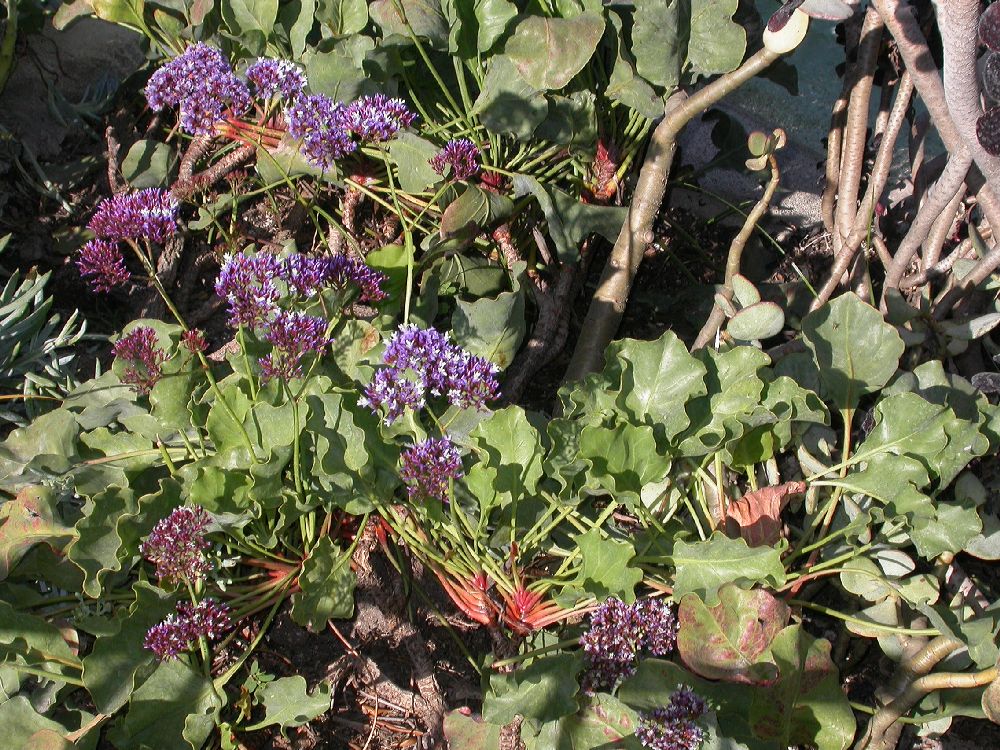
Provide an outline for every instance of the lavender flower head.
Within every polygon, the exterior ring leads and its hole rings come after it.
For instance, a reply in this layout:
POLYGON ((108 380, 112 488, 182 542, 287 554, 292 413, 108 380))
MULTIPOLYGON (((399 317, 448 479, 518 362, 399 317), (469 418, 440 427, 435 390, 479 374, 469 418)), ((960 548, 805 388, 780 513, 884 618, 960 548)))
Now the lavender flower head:
POLYGON ((87 227, 100 238, 110 240, 130 240, 147 239, 161 244, 176 232, 178 203, 168 190, 152 188, 128 193, 121 193, 104 200, 99 205, 87 227))
POLYGON ((167 360, 167 354, 159 348, 155 331, 149 327, 139 326, 120 338, 113 346, 113 353, 115 357, 125 362, 122 378, 123 382, 134 387, 141 394, 149 393, 162 376, 162 364, 167 360))
POLYGON ((635 735, 644 747, 654 750, 697 750, 701 745, 704 738, 704 730, 695 722, 707 712, 706 701, 687 687, 681 687, 671 695, 668 706, 639 714, 639 723, 635 735))
POLYGON ((346 126, 361 142, 377 142, 390 140, 402 129, 409 126, 416 119, 416 114, 410 111, 403 100, 396 98, 390 98, 382 94, 375 94, 358 98, 348 106, 346 112, 346 126))
POLYGON ((387 409, 386 422, 391 423, 408 408, 421 408, 428 390, 434 396, 445 396, 451 404, 463 408, 484 409, 487 401, 498 398, 499 386, 495 376, 499 369, 486 359, 473 355, 450 342, 447 335, 432 329, 421 329, 413 324, 399 328, 385 349, 382 361, 388 366, 388 370, 380 370, 366 390, 362 403, 377 412, 383 407, 387 409))
POLYGON ((407 486, 408 494, 411 499, 421 498, 447 501, 450 481, 462 476, 462 466, 460 452, 449 440, 432 438, 408 448, 402 452, 400 476, 407 486))
POLYGON ((299 95, 286 110, 287 129, 291 136, 302 141, 302 151, 309 162, 323 169, 329 169, 334 165, 336 160, 354 151, 358 147, 353 139, 348 125, 346 109, 342 103, 336 102, 324 95, 299 95))
POLYGON ((434 171, 441 175, 445 175, 447 169, 450 168, 450 178, 457 181, 467 180, 479 172, 480 168, 480 150, 470 139, 451 139, 429 162, 434 171))
POLYGON ((86 278, 90 276, 89 283, 94 292, 108 292, 117 287, 125 285, 131 279, 131 275, 125 266, 124 259, 117 243, 100 239, 96 239, 87 243, 82 247, 76 264, 82 276, 86 278))
POLYGON ((306 299, 313 297, 325 289, 333 287, 342 290, 352 285, 360 290, 360 302, 374 302, 385 298, 386 294, 381 290, 381 285, 386 279, 385 275, 369 267, 363 262, 345 255, 325 256, 310 256, 298 254, 285 258, 279 275, 286 281, 293 292, 306 299))
POLYGON ((232 626, 230 606, 207 597, 194 606, 188 602, 182 602, 177 605, 175 614, 170 615, 160 623, 154 626, 147 632, 144 642, 144 647, 153 651, 161 661, 177 657, 181 653, 190 649, 199 638, 216 639, 232 626))
POLYGON ((659 657, 670 653, 676 645, 676 621, 669 604, 661 600, 642 600, 629 605, 614 597, 608 599, 592 613, 590 629, 579 640, 587 658, 588 667, 581 684, 587 694, 612 690, 622 680, 634 674, 639 651, 645 650, 659 657))
POLYGON ((274 351, 259 361, 262 368, 262 383, 274 378, 287 380, 303 376, 302 361, 308 353, 321 354, 330 342, 326 332, 328 325, 326 320, 299 312, 280 311, 270 322, 265 337, 274 346, 274 351))
POLYGON ((211 519, 203 508, 182 506, 177 508, 157 523, 140 548, 142 555, 155 565, 157 578, 161 581, 177 583, 183 582, 194 583, 212 569, 203 552, 210 545, 205 535, 211 519))
POLYGON ((246 72, 246 77, 253 85, 258 96, 265 98, 271 98, 279 95, 288 101, 292 100, 300 94, 305 87, 306 79, 299 67, 289 60, 259 58, 256 62, 250 65, 246 72))
POLYGON ((274 281, 279 275, 281 263, 276 257, 266 254, 251 256, 241 253, 226 256, 216 281, 215 290, 218 295, 227 301, 229 307, 230 323, 234 328, 241 325, 254 326, 266 322, 277 312, 280 293, 274 281))
POLYGON ((227 105, 234 113, 242 113, 250 107, 250 97, 247 85, 235 75, 230 64, 219 50, 202 43, 198 43, 191 46, 182 54, 168 62, 152 75, 145 89, 146 98, 151 109, 160 110, 168 106, 179 106, 181 113, 181 126, 187 132, 197 135, 211 133, 215 123, 223 119, 227 105))

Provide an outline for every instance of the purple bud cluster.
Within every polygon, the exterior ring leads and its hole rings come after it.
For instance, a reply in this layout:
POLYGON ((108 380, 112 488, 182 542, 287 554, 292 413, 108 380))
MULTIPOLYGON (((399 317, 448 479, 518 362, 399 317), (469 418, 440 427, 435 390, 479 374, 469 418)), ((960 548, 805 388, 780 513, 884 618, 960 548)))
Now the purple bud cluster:
POLYGON ((117 241, 147 239, 161 244, 177 232, 178 203, 168 190, 152 188, 128 193, 121 193, 103 200, 87 226, 98 238, 117 241))
POLYGON ((142 555, 155 565, 158 580, 175 583, 187 582, 192 584, 210 571, 212 567, 203 554, 210 544, 204 536, 212 520, 203 508, 182 506, 177 508, 157 523, 140 548, 142 555))
POLYGON ((704 738, 704 730, 695 722, 707 712, 707 705, 704 699, 686 687, 681 687, 671 695, 668 706, 639 714, 639 723, 634 734, 643 746, 655 750, 697 750, 701 745, 704 738))
POLYGON ((181 126, 187 132, 198 135, 211 133, 215 124, 223 119, 227 107, 237 115, 249 109, 251 99, 247 85, 235 75, 230 64, 221 51, 201 42, 189 47, 180 55, 164 65, 152 75, 145 89, 148 104, 154 111, 170 106, 179 106, 181 126))
POLYGON ((408 408, 419 409, 424 405, 427 391, 434 396, 444 396, 453 405, 463 408, 484 409, 487 401, 497 398, 499 394, 499 385, 496 378, 498 368, 486 359, 473 355, 450 342, 447 335, 432 329, 421 329, 414 325, 405 325, 396 332, 385 349, 382 361, 389 367, 378 371, 366 390, 362 403, 377 412, 384 407, 386 422, 390 424, 408 408))
POLYGON ((265 337, 274 347, 271 353, 260 360, 262 371, 262 383, 272 379, 289 380, 303 376, 302 361, 307 354, 321 355, 330 341, 327 332, 327 320, 300 312, 291 312, 282 310, 278 312, 268 324, 265 337))
POLYGON ((199 638, 216 639, 232 627, 231 612, 229 606, 207 597, 195 605, 188 602, 177 603, 176 612, 148 630, 144 642, 144 647, 153 651, 161 661, 177 657, 181 653, 190 649, 199 638))
POLYGON ((659 599, 641 600, 629 605, 612 596, 592 613, 590 628, 579 640, 587 657, 587 669, 581 682, 584 692, 591 695, 597 692, 613 690, 620 681, 634 674, 639 653, 645 651, 655 656, 662 656, 672 652, 676 644, 676 620, 668 603, 659 599))
POLYGON ((447 502, 450 482, 462 476, 462 465, 459 450, 447 439, 436 439, 432 438, 408 448, 401 453, 400 477, 407 486, 410 499, 436 499, 447 502))
POLYGON ((252 84, 257 95, 264 98, 271 98, 279 95, 286 100, 291 101, 301 94, 306 84, 305 76, 298 66, 287 60, 260 58, 249 66, 246 72, 247 80, 252 84))
POLYGON ((446 175, 446 170, 450 168, 450 178, 457 181, 464 181, 478 173, 480 168, 480 150, 470 139, 451 139, 429 162, 434 171, 441 175, 446 175))
POLYGON ((409 126, 416 118, 416 114, 410 111, 401 99, 387 97, 381 93, 362 97, 349 104, 345 111, 345 127, 358 139, 363 142, 378 142, 390 140, 402 129, 409 126))
POLYGON ((341 103, 321 94, 299 96, 285 111, 288 132, 294 138, 302 141, 301 150, 309 162, 325 170, 333 167, 336 161, 356 150, 357 144, 353 139, 348 125, 347 108, 341 103))
POLYGON ((113 347, 113 355, 125 362, 122 378, 123 382, 134 387, 139 393, 148 394, 162 376, 162 364, 167 360, 167 354, 159 348, 155 331, 149 327, 138 326, 118 340, 113 347))
POLYGON ((95 239, 85 244, 81 249, 76 264, 82 277, 90 277, 89 285, 96 292, 108 292, 116 287, 125 285, 131 279, 131 275, 125 265, 123 256, 117 243, 100 239, 95 239))

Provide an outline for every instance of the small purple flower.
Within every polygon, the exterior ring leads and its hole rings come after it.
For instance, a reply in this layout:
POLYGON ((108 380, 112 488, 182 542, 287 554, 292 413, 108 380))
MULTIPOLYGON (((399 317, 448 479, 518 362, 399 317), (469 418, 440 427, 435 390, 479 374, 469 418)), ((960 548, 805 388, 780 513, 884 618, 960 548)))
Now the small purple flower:
POLYGON ((287 380, 303 376, 302 361, 308 353, 321 354, 330 342, 326 332, 328 325, 326 320, 299 312, 279 311, 268 324, 268 328, 265 338, 274 346, 274 351, 260 361, 263 383, 274 378, 287 380))
POLYGON ((666 655, 674 649, 676 642, 676 621, 669 604, 661 600, 642 600, 629 605, 612 596, 592 613, 590 629, 579 640, 587 658, 588 669, 582 681, 583 690, 588 694, 600 691, 610 691, 623 679, 634 673, 636 660, 640 651, 644 650, 658 656, 666 655))
POLYGON ((396 398, 380 397, 380 392, 388 388, 393 397, 398 394, 391 388, 402 382, 412 383, 403 376, 406 371, 412 372, 420 389, 420 398, 410 398, 413 385, 407 385, 404 394, 408 399, 423 405, 426 390, 435 396, 445 396, 451 404, 463 408, 484 409, 486 402, 499 396, 499 386, 495 376, 498 368, 487 360, 469 353, 449 341, 448 336, 433 329, 421 329, 414 325, 406 325, 399 328, 386 347, 382 360, 390 368, 378 372, 368 392, 367 403, 377 410, 376 404, 389 403, 392 417, 386 417, 389 423, 401 414, 407 403, 396 398), (395 375, 380 375, 381 372, 395 372, 395 375))
POLYGON ((337 160, 357 149, 357 145, 351 136, 346 119, 346 109, 342 103, 337 102, 324 95, 300 95, 286 110, 287 129, 291 136, 302 141, 302 150, 308 161, 324 169, 330 169, 337 160))
POLYGON ((480 169, 480 150, 470 139, 451 139, 429 162, 435 172, 444 176, 450 167, 450 178, 457 181, 464 181, 478 173, 480 169))
POLYGON ((131 275, 125 266, 124 258, 116 242, 99 239, 95 239, 85 244, 81 249, 76 264, 82 277, 90 277, 89 283, 94 292, 108 292, 117 287, 125 285, 131 279, 131 275))
POLYGON ((104 200, 99 205, 87 227, 100 238, 111 240, 136 240, 144 238, 161 244, 176 232, 178 203, 168 190, 151 188, 128 193, 121 193, 104 200))
POLYGON ((634 734, 643 746, 655 750, 697 750, 701 745, 704 738, 704 730, 695 722, 707 712, 706 701, 687 687, 681 687, 671 695, 668 706, 639 714, 639 723, 634 734))
POLYGON ((300 95, 307 81, 299 67, 289 60, 259 58, 256 62, 250 65, 246 72, 246 77, 254 86, 257 95, 266 98, 270 98, 280 94, 285 100, 291 100, 300 95))
POLYGON ((115 357, 126 362, 122 377, 123 382, 133 386, 141 394, 149 393, 162 376, 162 364, 167 360, 167 354, 159 348, 155 331, 149 327, 137 326, 112 346, 115 357))
POLYGON ((393 368, 383 368, 376 372, 371 382, 366 388, 363 396, 359 401, 360 405, 367 406, 375 412, 385 408, 385 423, 390 425, 408 409, 419 410, 425 405, 424 385, 408 378, 401 370, 393 368))
POLYGON ((228 61, 219 50, 202 43, 191 45, 184 53, 165 64, 150 77, 145 92, 150 109, 159 110, 169 106, 180 106, 182 128, 192 134, 206 134, 211 132, 215 123, 222 120, 227 106, 235 113, 243 113, 250 105, 249 91, 245 83, 236 77, 228 61))
POLYGON ((241 325, 252 326, 264 323, 277 312, 280 293, 274 281, 279 275, 282 263, 274 256, 263 253, 254 256, 238 253, 226 257, 216 281, 215 290, 218 295, 227 301, 229 307, 230 323, 234 328, 241 325))
POLYGON ((176 583, 184 582, 193 583, 212 569, 202 552, 210 546, 205 536, 212 519, 203 508, 182 506, 177 508, 157 523, 140 548, 142 555, 155 565, 157 578, 161 581, 176 583))
POLYGON ((348 106, 346 112, 346 126, 361 142, 375 142, 391 140, 398 131, 410 125, 417 115, 410 111, 403 100, 396 98, 390 98, 382 94, 375 94, 358 98, 348 106))
POLYGON ((211 598, 207 598, 194 605, 188 602, 182 602, 177 605, 176 612, 148 630, 144 642, 144 647, 153 651, 161 661, 177 657, 181 653, 190 649, 198 638, 216 639, 232 626, 230 607, 211 598))
POLYGON ((400 476, 406 485, 410 498, 438 499, 443 502, 447 502, 450 481, 462 476, 462 466, 460 452, 449 440, 432 438, 403 450, 401 456, 402 466, 400 470, 400 476))
POLYGON ((184 332, 181 337, 181 344, 186 349, 193 354, 200 352, 204 352, 207 348, 207 343, 204 337, 204 333, 198 329, 191 329, 184 332))
POLYGON ((381 286, 386 277, 360 261, 345 255, 325 256, 310 256, 299 254, 284 259, 280 276, 286 281, 293 292, 306 299, 313 297, 326 288, 346 289, 349 284, 360 289, 360 301, 367 302, 378 301, 385 298, 386 294, 382 291, 381 286))

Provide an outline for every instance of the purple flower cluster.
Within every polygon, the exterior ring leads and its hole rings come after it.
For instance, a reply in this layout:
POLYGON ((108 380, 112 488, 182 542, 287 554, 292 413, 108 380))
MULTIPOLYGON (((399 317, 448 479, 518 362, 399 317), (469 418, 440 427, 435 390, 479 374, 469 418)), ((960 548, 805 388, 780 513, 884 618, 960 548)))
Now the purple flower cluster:
POLYGON ((378 301, 386 296, 380 286, 386 277, 362 262, 346 256, 315 256, 297 255, 281 258, 263 253, 253 256, 241 253, 226 256, 215 285, 216 293, 228 302, 231 325, 261 326, 267 324, 280 310, 278 303, 282 295, 277 282, 284 281, 290 292, 304 299, 312 298, 327 288, 345 289, 352 285, 360 289, 360 301, 378 301))
POLYGON ((229 62, 219 50, 202 43, 198 43, 191 46, 183 53, 163 66, 152 75, 145 89, 148 104, 154 111, 170 106, 179 106, 181 126, 187 132, 197 135, 211 133, 215 124, 224 118, 224 113, 227 107, 235 113, 241 113, 247 110, 250 104, 250 95, 247 85, 235 75, 229 62))
POLYGON ((285 112, 288 132, 294 138, 302 141, 302 151, 309 162, 325 170, 334 166, 336 160, 356 150, 357 145, 351 136, 351 132, 348 126, 347 109, 343 104, 321 94, 298 96, 285 112))
POLYGON ((313 297, 328 288, 345 289, 351 284, 360 290, 359 300, 363 302, 375 302, 384 299, 386 295, 381 288, 385 275, 369 267, 363 262, 345 255, 325 256, 311 256, 300 254, 286 257, 279 272, 280 276, 293 292, 306 299, 313 297))
POLYGON ((126 362, 122 377, 123 382, 134 387, 138 392, 144 394, 149 393, 162 376, 162 364, 167 360, 167 353, 158 347, 156 332, 149 327, 138 326, 118 340, 113 347, 113 356, 126 362))
POLYGON ((157 578, 161 581, 177 583, 185 582, 192 583, 204 576, 212 568, 202 552, 210 546, 205 534, 212 520, 204 508, 183 506, 177 508, 158 522, 141 546, 141 554, 155 565, 157 578))
POLYGON ((681 687, 671 695, 668 706, 639 714, 639 724, 634 734, 642 745, 653 750, 697 750, 701 745, 704 738, 704 730, 695 722, 707 712, 706 701, 687 687, 681 687))
POLYGON ((76 263, 82 277, 91 277, 89 283, 92 289, 97 292, 108 292, 118 286, 124 285, 131 279, 131 275, 125 266, 124 259, 117 243, 100 239, 95 239, 85 244, 81 250, 76 263))
POLYGON ((200 638, 216 639, 232 626, 231 611, 228 605, 207 597, 195 605, 188 602, 177 603, 176 612, 148 630, 144 642, 144 647, 153 651, 161 661, 176 657, 181 653, 188 650, 200 638))
POLYGON ((326 329, 328 325, 326 320, 299 312, 290 312, 282 310, 278 312, 268 324, 265 337, 274 347, 272 352, 260 360, 262 371, 262 383, 274 379, 288 380, 303 376, 302 360, 309 353, 320 355, 330 342, 326 329))
POLYGON ((438 499, 443 502, 447 501, 450 481, 462 477, 462 465, 459 450, 447 439, 436 439, 432 438, 408 448, 402 452, 400 476, 406 485, 410 498, 438 499))
POLYGON ((362 403, 377 411, 386 407, 386 422, 390 424, 408 408, 419 409, 424 405, 427 390, 435 396, 445 396, 452 405, 464 408, 484 409, 487 401, 497 398, 499 394, 499 385, 496 379, 497 367, 486 359, 473 355, 450 342, 447 335, 432 329, 421 329, 414 325, 408 325, 400 328, 393 336, 384 352, 383 361, 389 367, 378 371, 366 390, 362 403))
POLYGON ((480 150, 470 139, 451 139, 429 162, 434 171, 441 175, 445 175, 448 168, 450 168, 450 178, 457 181, 464 181, 478 173, 480 168, 480 150))
POLYGON ((151 188, 128 193, 121 193, 102 201, 87 227, 99 238, 117 241, 147 239, 161 244, 177 232, 178 203, 168 190, 151 188))
POLYGON ((629 605, 614 597, 608 599, 592 613, 590 629, 581 637, 580 642, 587 657, 588 667, 582 681, 583 690, 591 695, 599 691, 610 691, 622 680, 634 674, 637 659, 641 651, 646 651, 655 656, 662 656, 671 652, 676 644, 676 620, 668 603, 659 599, 641 600, 629 605))
POLYGON ((362 97, 354 101, 345 109, 345 127, 362 142, 377 142, 390 140, 402 129, 409 126, 416 119, 416 114, 410 111, 403 100, 396 98, 389 98, 381 93, 362 97))
POLYGON ((254 87, 256 94, 264 98, 271 98, 279 95, 286 100, 291 101, 300 95, 306 84, 305 76, 298 66, 287 60, 264 58, 259 58, 256 62, 250 65, 246 72, 247 79, 254 87))

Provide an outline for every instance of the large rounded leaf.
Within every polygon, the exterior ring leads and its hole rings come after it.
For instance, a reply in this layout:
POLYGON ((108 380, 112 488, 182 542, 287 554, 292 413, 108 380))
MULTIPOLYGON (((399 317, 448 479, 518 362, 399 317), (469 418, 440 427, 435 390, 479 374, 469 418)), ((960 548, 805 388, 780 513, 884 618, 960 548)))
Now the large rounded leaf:
POLYGON ((527 16, 517 24, 511 37, 505 45, 504 52, 513 62, 524 79, 535 88, 545 90, 563 88, 590 60, 604 32, 605 22, 600 15, 585 13, 571 18, 546 18, 539 16, 527 16))

